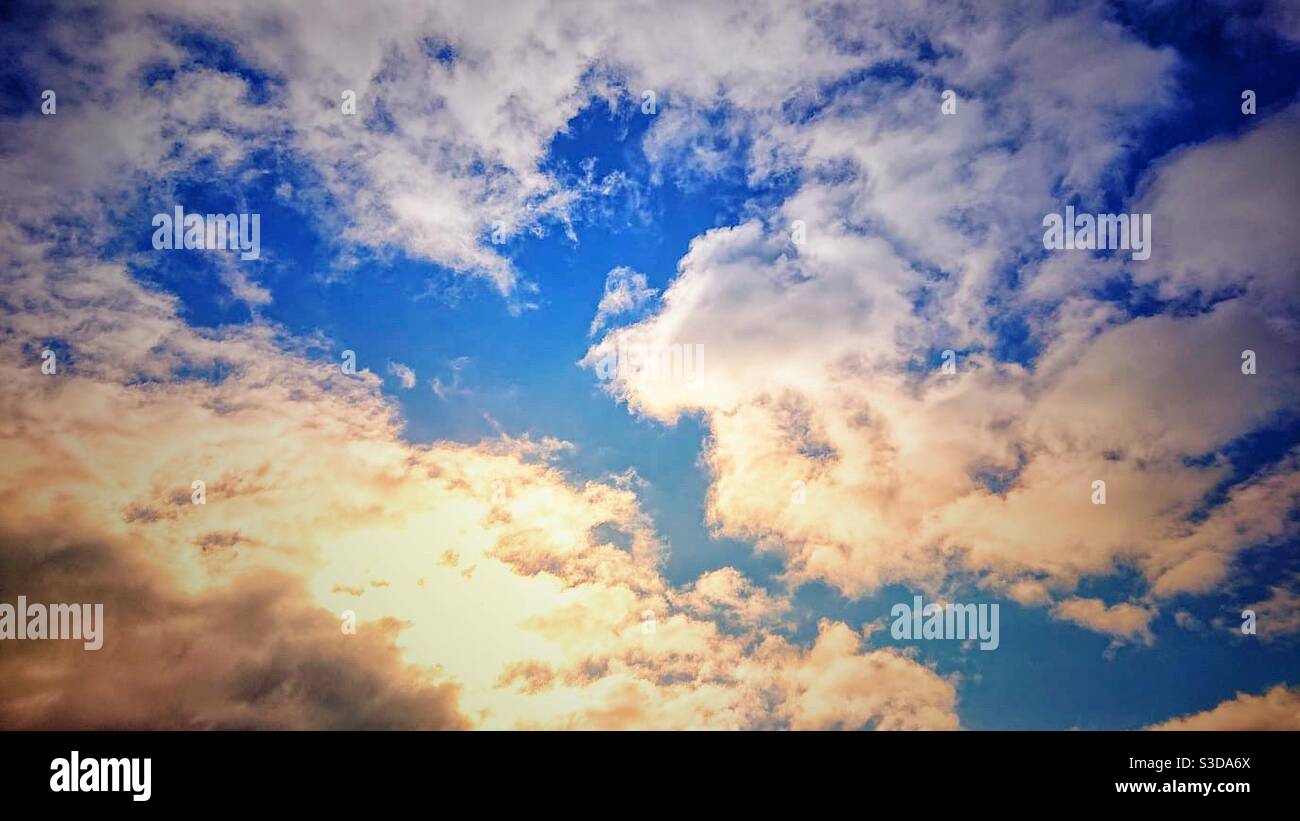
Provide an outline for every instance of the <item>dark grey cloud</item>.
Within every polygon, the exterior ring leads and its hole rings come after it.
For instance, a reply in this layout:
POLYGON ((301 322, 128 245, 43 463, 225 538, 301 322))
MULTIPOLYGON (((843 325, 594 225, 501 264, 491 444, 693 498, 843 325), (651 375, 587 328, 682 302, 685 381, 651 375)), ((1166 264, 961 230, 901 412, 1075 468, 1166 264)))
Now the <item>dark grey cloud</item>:
POLYGON ((0 655, 0 729, 454 729, 469 726, 458 710, 458 686, 437 681, 435 672, 404 664, 392 640, 403 626, 394 620, 359 624, 355 635, 343 634, 339 617, 311 603, 300 579, 268 571, 246 576, 200 594, 185 594, 159 571, 132 554, 130 546, 103 542, 71 542, 54 531, 33 536, 0 535, 0 601, 14 603, 21 594, 30 602, 104 603, 103 649, 89 652, 77 641, 6 640, 0 655))

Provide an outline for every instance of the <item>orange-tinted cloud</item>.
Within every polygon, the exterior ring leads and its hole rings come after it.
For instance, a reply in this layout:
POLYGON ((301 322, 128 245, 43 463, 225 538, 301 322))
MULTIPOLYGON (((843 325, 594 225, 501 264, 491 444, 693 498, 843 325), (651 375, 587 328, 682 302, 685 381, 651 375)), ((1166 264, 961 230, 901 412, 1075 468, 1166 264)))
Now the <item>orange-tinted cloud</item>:
POLYGON ((1149 728, 1153 730, 1210 730, 1233 731, 1262 730, 1300 730, 1300 689, 1278 684, 1261 695, 1238 693, 1234 699, 1228 700, 1207 711, 1169 720, 1149 728))
POLYGON ((0 723, 8 727, 618 727, 956 727, 955 688, 928 668, 891 650, 872 650, 847 626, 827 622, 814 646, 803 650, 782 636, 778 622, 788 603, 725 567, 675 589, 658 572, 663 549, 628 480, 574 483, 547 462, 566 443, 503 438, 476 445, 410 446, 365 359, 356 377, 310 355, 305 344, 264 323, 220 332, 192 330, 176 314, 174 301, 141 285, 119 266, 79 264, 31 255, 12 291, 28 308, 2 317, 0 403, 8 423, 1 432, 0 527, 6 596, 26 595, 32 601, 91 601, 105 604, 106 640, 101 652, 27 641, 3 657, 0 723), (49 337, 62 340, 59 372, 41 373, 40 344, 49 337), (628 536, 626 546, 602 538, 611 528, 628 536), (354 636, 344 629, 350 610, 360 627, 354 636))

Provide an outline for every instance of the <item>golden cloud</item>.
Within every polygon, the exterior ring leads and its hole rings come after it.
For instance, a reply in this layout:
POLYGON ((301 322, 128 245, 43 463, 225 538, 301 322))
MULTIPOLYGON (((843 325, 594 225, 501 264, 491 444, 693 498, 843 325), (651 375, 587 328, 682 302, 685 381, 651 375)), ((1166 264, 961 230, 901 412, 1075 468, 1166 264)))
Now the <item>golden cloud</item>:
POLYGON ((28 309, 5 316, 0 375, 5 460, 0 469, 0 553, 6 592, 43 600, 104 602, 107 635, 102 651, 84 652, 56 643, 24 642, 0 661, 0 725, 8 727, 880 727, 955 728, 955 688, 926 667, 892 650, 872 650, 846 625, 826 622, 811 648, 796 646, 774 627, 789 603, 755 586, 732 568, 718 568, 681 589, 668 584, 658 570, 663 548, 628 481, 573 483, 547 460, 564 443, 503 438, 478 445, 410 445, 369 370, 352 377, 310 356, 303 343, 262 324, 215 333, 193 330, 176 316, 174 300, 141 286, 118 265, 81 265, 33 257, 14 287, 28 309), (59 373, 42 374, 38 349, 48 339, 62 340, 59 373), (630 536, 625 547, 602 539, 609 527, 630 536), (354 636, 343 628, 348 610, 360 625, 354 636))

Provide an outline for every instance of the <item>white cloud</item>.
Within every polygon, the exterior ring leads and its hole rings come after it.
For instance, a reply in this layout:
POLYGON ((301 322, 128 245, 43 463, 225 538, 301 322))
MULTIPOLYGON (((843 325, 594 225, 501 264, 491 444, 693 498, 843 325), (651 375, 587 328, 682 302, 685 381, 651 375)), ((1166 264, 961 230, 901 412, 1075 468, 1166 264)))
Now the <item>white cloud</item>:
POLYGON ((1294 230, 1294 215, 1300 211, 1300 161, 1294 148, 1300 138, 1300 107, 1294 106, 1239 137, 1219 139, 1176 152, 1151 175, 1134 209, 1153 214, 1158 265, 1130 265, 1135 280, 1155 283, 1164 298, 1184 297, 1199 291, 1205 296, 1237 288, 1247 288, 1278 313, 1300 309, 1295 286, 1296 271, 1300 266, 1300 239, 1294 230))
POLYGON ((649 287, 645 275, 625 267, 616 267, 607 273, 602 297, 597 307, 596 315, 591 324, 589 334, 594 336, 611 317, 641 309, 658 291, 649 287))
MULTIPOLYGON (((1072 598, 1080 579, 1135 565, 1158 597, 1213 590, 1243 548, 1291 535, 1298 477, 1295 454, 1237 484, 1205 519, 1188 518, 1233 472, 1219 450, 1296 403, 1295 310, 1294 111, 1261 121, 1251 133, 1178 152, 1148 175, 1131 203, 1157 215, 1153 259, 1139 267, 1073 257, 1039 260, 1040 217, 1073 195, 1094 204, 1113 182, 1126 140, 1171 104, 1177 58, 1126 35, 1103 3, 1084 3, 1062 18, 1045 2, 980 16, 954 5, 888 4, 842 8, 771 0, 745 8, 684 2, 666 10, 624 4, 367 6, 341 1, 270 10, 260 3, 137 3, 56 19, 48 36, 67 60, 25 50, 23 69, 61 89, 59 115, 8 120, 0 162, 5 293, 6 402, 53 408, 42 422, 65 439, 12 441, 1 477, 32 501, 4 522, 10 532, 36 536, 54 525, 117 550, 134 543, 168 588, 220 596, 236 570, 270 567, 311 588, 304 607, 339 607, 361 583, 370 620, 401 619, 399 661, 438 667, 424 685, 460 688, 455 708, 483 726, 956 726, 954 688, 930 670, 892 651, 867 649, 846 625, 825 622, 813 647, 802 650, 768 628, 789 604, 723 567, 676 591, 657 573, 658 542, 628 487, 576 483, 530 461, 556 442, 414 448, 404 443, 372 373, 348 379, 311 358, 314 344, 263 321, 212 332, 179 321, 177 298, 134 281, 119 262, 52 252, 57 239, 88 253, 118 236, 125 193, 163 202, 200 159, 236 172, 256 147, 281 147, 310 171, 295 193, 341 242, 404 253, 489 281, 516 310, 531 305, 533 287, 490 239, 569 219, 576 200, 601 188, 566 189, 541 166, 551 139, 587 104, 656 90, 661 106, 643 144, 655 175, 712 176, 740 157, 754 183, 790 173, 797 190, 776 206, 749 204, 739 222, 696 236, 654 315, 596 340, 588 364, 621 341, 705 345, 710 363, 699 381, 617 379, 609 387, 636 412, 664 421, 699 413, 708 426, 709 523, 783 556, 790 584, 821 579, 852 595, 890 581, 933 582, 955 570, 976 572, 990 588, 1104 632, 1147 641, 1154 608, 1072 598), (161 504, 196 471, 217 472, 224 523, 258 546, 198 559, 173 549, 211 534, 196 511, 161 504), (1125 274, 1173 299, 1233 286, 1243 292, 1210 310, 1142 318, 1092 296, 1092 286, 1125 274), (252 104, 253 80, 197 65, 165 35, 182 25, 234 42, 239 58, 270 77, 265 104, 252 104), (1024 317, 1039 355, 1031 367, 995 359, 996 323, 1024 317), (38 381, 26 345, 67 339, 73 357, 67 382, 38 381), (589 540, 590 529, 611 520, 636 535, 633 555, 589 540), (902 65, 916 81, 877 76, 834 93, 827 83, 871 67, 902 65), (930 372, 928 358, 945 347, 963 352, 956 375, 930 372), (639 612, 663 612, 653 648, 641 642, 639 612), (937 90, 962 89, 957 116, 941 115, 937 90), (1257 351, 1262 370, 1248 378, 1236 366, 1243 347, 1257 351), (357 91, 357 116, 338 110, 343 89, 357 91), (1088 500, 1095 480, 1107 481, 1107 505, 1088 500), (806 504, 790 504, 791 482, 805 482, 806 504), (126 387, 143 376, 164 383, 146 392, 126 387), (937 57, 914 59, 922 33, 937 57), (806 223, 807 242, 791 242, 793 221, 806 223), (451 49, 451 61, 428 58, 433 43, 451 49), (718 631, 720 621, 744 626, 742 638, 718 631), (214 376, 182 381, 181 367, 214 376), (110 481, 93 464, 121 466, 110 481), (492 501, 499 478, 510 501, 492 501)), ((649 302, 644 276, 616 268, 590 329, 649 302)), ((242 268, 220 274, 231 293, 256 309, 271 291, 242 268)), ((368 662, 405 680, 379 640, 368 662)), ((437 396, 463 392, 454 362, 450 384, 433 377, 437 396)), ((389 366, 406 389, 415 373, 389 366)))
POLYGON ((388 373, 396 377, 403 388, 408 390, 414 388, 416 381, 416 375, 414 370, 408 366, 399 362, 392 361, 388 365, 388 373))
POLYGON ((430 383, 432 391, 439 399, 446 401, 455 396, 471 396, 474 391, 463 386, 461 380, 461 374, 470 361, 469 357, 462 356, 454 359, 448 363, 451 373, 451 381, 447 384, 439 377, 435 376, 430 383))
MULTIPOLYGON (((1089 204, 1113 187, 1124 136, 1173 102, 1174 54, 1138 42, 1089 4, 1074 15, 1044 23, 1033 6, 1019 19, 938 15, 924 27, 940 56, 936 66, 911 65, 964 89, 956 116, 944 117, 934 87, 863 84, 823 104, 811 118, 793 118, 758 109, 746 113, 757 142, 748 159, 751 175, 798 170, 800 186, 779 205, 695 238, 653 315, 596 339, 583 363, 594 368, 622 344, 703 344, 710 359, 700 380, 662 380, 622 371, 607 387, 635 413, 670 423, 683 414, 701 414, 708 426, 709 520, 722 535, 750 539, 784 557, 791 582, 823 580, 852 596, 889 582, 934 583, 961 567, 1018 600, 1045 605, 1070 596, 1082 579, 1136 564, 1157 596, 1208 592, 1229 575, 1240 550, 1294 534, 1295 459, 1285 459, 1239 482, 1203 521, 1191 516, 1233 472, 1221 450, 1235 439, 1271 423, 1298 400, 1295 322, 1283 321, 1296 296, 1292 234, 1279 226, 1263 244, 1236 230, 1227 262, 1213 276, 1249 271, 1236 298, 1202 312, 1141 316, 1095 296, 1096 287, 1128 270, 1144 281, 1194 284, 1199 245, 1218 240, 1204 213, 1228 214, 1228 227, 1252 225, 1265 201, 1284 216, 1289 195, 1271 196, 1295 165, 1279 153, 1291 131, 1289 112, 1242 138, 1190 148, 1150 172, 1132 203, 1157 211, 1153 259, 1126 266, 1081 258, 1041 260, 1041 217, 1074 196, 1089 204), (1036 356, 1029 367, 992 357, 997 323, 1024 318, 1036 356), (1266 378, 1241 373, 1244 348, 1272 364, 1266 378), (962 350, 955 375, 942 374, 933 361, 940 349, 962 350), (1107 483, 1106 505, 1092 504, 1092 488, 1098 479, 1107 483), (1022 293, 1006 283, 1009 268, 1032 287, 1022 293), (1279 180, 1264 181, 1257 171, 1281 164, 1279 180), (793 482, 803 482, 806 499, 791 504, 793 482), (1199 187, 1197 168, 1221 167, 1199 187), (1234 171, 1263 185, 1231 185, 1234 171), (791 237, 796 219, 806 226, 806 241, 791 237)), ((874 46, 907 31, 908 11, 863 10, 874 46)), ((1089 621, 1147 640, 1146 623, 1123 609, 1089 621)), ((691 151, 688 127, 650 136, 657 157, 691 151)))

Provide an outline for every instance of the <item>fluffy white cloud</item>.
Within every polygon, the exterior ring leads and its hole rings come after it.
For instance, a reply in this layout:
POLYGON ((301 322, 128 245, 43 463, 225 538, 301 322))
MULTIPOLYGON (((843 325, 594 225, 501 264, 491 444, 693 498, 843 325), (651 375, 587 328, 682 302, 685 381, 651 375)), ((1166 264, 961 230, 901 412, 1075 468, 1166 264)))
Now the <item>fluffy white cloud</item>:
MULTIPOLYGON (((798 170, 800 186, 778 206, 695 238, 656 314, 598 339, 583 362, 595 368, 622 347, 700 344, 709 354, 701 377, 678 380, 627 368, 607 387, 634 412, 670 423, 683 414, 701 414, 709 426, 710 520, 721 534, 750 539, 785 556, 790 581, 824 580, 851 595, 894 581, 936 585, 954 570, 973 571, 986 586, 1029 604, 1067 598, 1082 579, 1136 566, 1157 596, 1207 592, 1226 579, 1240 550, 1293 535, 1297 466, 1290 456, 1235 485, 1204 517, 1194 516, 1233 471, 1222 450, 1237 438, 1271 423, 1299 400, 1294 322, 1296 239, 1278 223, 1262 243, 1254 231, 1290 214, 1294 112, 1287 112, 1241 137, 1186 149, 1155 168, 1140 185, 1131 207, 1155 212, 1154 256, 1141 264, 1041 252, 1041 218, 1076 195, 1089 204, 1111 185, 1121 135, 1170 102, 1174 55, 1136 42, 1089 5, 1074 15, 1030 28, 1035 19, 970 22, 955 12, 927 22, 947 82, 964 89, 955 117, 940 114, 938 94, 923 82, 885 94, 871 82, 826 101, 813 117, 789 119, 751 111, 759 138, 748 160, 752 175, 798 170), (1107 279, 1128 275, 1173 297, 1233 281, 1235 298, 1195 310, 1143 316, 1094 294, 1107 279), (992 356, 997 324, 1023 316, 1037 354, 1029 367, 992 356), (1241 370, 1245 349, 1270 364, 1267 373, 1241 370), (934 360, 943 348, 955 351, 956 373, 944 373, 934 360), (1031 287, 1021 291, 1005 283, 1008 267, 1031 287), (1105 482, 1105 504, 1093 503, 1096 482, 1105 482), (1065 53, 1072 70, 1047 69, 1065 53), (1223 234, 1219 252, 1200 254, 1223 234)), ((1068 603, 1052 612, 1146 642, 1150 608, 1124 603, 1091 615, 1068 603)), ((895 42, 907 12, 863 12, 884 42, 895 42)), ((690 150, 688 138, 650 139, 690 150)))
POLYGON ((1295 236, 1293 215, 1300 209, 1300 159, 1293 148, 1300 139, 1300 107, 1294 107, 1237 138, 1224 138, 1179 151, 1159 166, 1133 210, 1151 213, 1158 231, 1156 264, 1129 267, 1136 281, 1155 283, 1162 297, 1177 298, 1199 293, 1207 296, 1244 287, 1278 313, 1297 310, 1296 272, 1300 269, 1300 237, 1295 236))
MULTIPOLYGON (((61 94, 58 116, 23 118, 7 130, 4 172, 36 194, 30 202, 67 203, 137 186, 146 178, 167 180, 201 157, 233 168, 256 146, 277 145, 307 163, 325 189, 297 191, 306 201, 339 206, 313 215, 344 240, 377 250, 398 249, 490 280, 515 309, 528 306, 532 289, 495 244, 551 218, 565 221, 576 198, 593 192, 566 189, 540 167, 551 139, 585 106, 600 101, 639 105, 643 89, 669 98, 768 104, 805 82, 820 83, 864 62, 835 48, 832 31, 805 7, 770 0, 737 14, 723 6, 682 2, 667 9, 643 5, 494 2, 423 7, 397 2, 362 7, 344 0, 272 9, 262 3, 146 2, 57 17, 46 33, 52 49, 23 51, 24 68, 61 94), (251 75, 198 66, 177 35, 199 31, 255 73, 251 75), (96 134, 94 146, 77 135, 96 134), (70 60, 49 58, 56 49, 70 60), (355 115, 344 111, 355 98, 355 115)), ((258 293, 235 281, 243 299, 258 293)))

